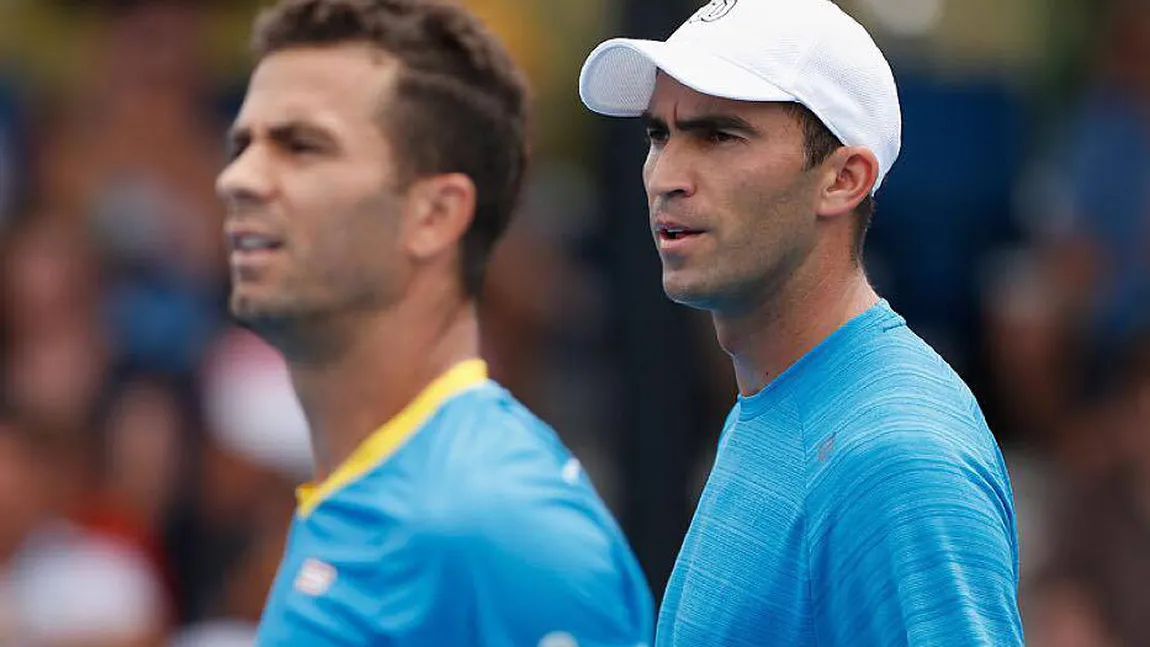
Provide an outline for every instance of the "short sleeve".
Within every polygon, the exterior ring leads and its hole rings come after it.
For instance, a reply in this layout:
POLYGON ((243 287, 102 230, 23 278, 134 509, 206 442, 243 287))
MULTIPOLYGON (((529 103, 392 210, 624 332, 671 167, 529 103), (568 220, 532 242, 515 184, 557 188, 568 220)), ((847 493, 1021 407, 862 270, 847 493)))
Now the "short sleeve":
POLYGON ((470 536, 462 556, 476 604, 476 617, 480 644, 489 647, 532 645, 563 647, 636 647, 647 643, 652 624, 652 604, 647 586, 623 537, 610 520, 585 504, 584 492, 559 479, 550 479, 525 488, 500 488, 475 504, 470 536))
POLYGON ((561 479, 543 479, 531 484, 501 477, 494 483, 472 483, 445 500, 449 503, 413 542, 404 593, 380 615, 383 632, 399 647, 463 644, 487 647, 637 647, 649 644, 653 613, 649 590, 621 534, 569 490, 561 479))
POLYGON ((992 645, 996 647, 1022 644, 1021 624, 1017 606, 1017 541, 1009 483, 999 463, 987 460, 987 452, 972 451, 938 440, 949 435, 924 428, 891 430, 844 450, 812 491, 809 544, 813 600, 819 637, 829 645, 992 645))

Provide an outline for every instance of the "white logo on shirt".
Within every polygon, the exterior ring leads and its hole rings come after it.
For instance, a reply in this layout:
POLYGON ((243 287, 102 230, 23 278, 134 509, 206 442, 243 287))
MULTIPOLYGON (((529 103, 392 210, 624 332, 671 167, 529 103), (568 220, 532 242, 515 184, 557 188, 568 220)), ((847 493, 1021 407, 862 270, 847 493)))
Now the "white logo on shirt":
POLYGON ((538 644, 538 647, 578 647, 578 643, 570 633, 556 631, 549 633, 542 638, 538 644))
POLYGON ((329 564, 313 558, 308 558, 302 564, 294 582, 294 588, 302 593, 314 597, 322 595, 328 591, 338 575, 336 569, 329 564))
POLYGON ((567 461, 562 470, 562 479, 570 485, 574 485, 577 483, 581 470, 581 464, 579 460, 575 458, 572 458, 567 461))

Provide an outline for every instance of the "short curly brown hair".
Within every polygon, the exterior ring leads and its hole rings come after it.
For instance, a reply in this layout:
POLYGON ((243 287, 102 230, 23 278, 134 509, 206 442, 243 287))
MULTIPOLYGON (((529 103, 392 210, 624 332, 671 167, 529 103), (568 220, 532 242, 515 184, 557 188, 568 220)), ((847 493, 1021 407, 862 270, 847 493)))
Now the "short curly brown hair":
POLYGON ((473 221, 462 241, 462 276, 465 292, 473 297, 480 292, 491 250, 507 228, 518 203, 528 159, 528 93, 524 76, 500 42, 467 10, 446 0, 283 0, 257 17, 251 47, 259 58, 293 47, 366 43, 395 58, 401 64, 394 94, 386 112, 381 111, 381 126, 394 147, 401 174, 401 186, 430 175, 458 172, 468 175, 475 184, 478 198, 473 221))

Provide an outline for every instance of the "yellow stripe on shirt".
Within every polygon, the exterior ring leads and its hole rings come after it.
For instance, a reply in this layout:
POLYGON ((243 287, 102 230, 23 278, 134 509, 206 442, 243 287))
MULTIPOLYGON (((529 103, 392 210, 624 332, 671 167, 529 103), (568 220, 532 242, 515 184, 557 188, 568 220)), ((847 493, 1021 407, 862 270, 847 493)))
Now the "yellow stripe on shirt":
POLYGON ((389 458, 410 437, 448 400, 459 393, 486 380, 488 375, 486 363, 480 359, 470 359, 457 364, 432 382, 395 416, 369 435, 345 461, 321 483, 303 485, 296 489, 297 513, 304 518, 325 500, 339 490, 359 479, 389 458))

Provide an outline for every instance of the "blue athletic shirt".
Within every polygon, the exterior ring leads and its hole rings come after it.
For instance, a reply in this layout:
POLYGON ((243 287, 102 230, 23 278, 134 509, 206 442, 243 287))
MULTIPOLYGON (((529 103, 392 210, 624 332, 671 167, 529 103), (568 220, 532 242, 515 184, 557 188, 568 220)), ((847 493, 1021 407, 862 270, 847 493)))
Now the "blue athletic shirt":
POLYGON ((286 550, 262 617, 257 645, 314 647, 337 646, 442 647, 446 646, 635 647, 650 644, 653 603, 645 580, 625 538, 581 469, 552 431, 486 375, 486 365, 479 359, 459 364, 432 383, 401 412, 373 433, 323 484, 301 487, 286 550))
POLYGON ((971 392, 946 363, 883 300, 842 327, 757 394, 739 398, 724 426, 715 462, 669 582, 657 625, 657 647, 784 645, 789 647, 980 646, 1008 647, 1024 643, 1017 604, 1018 550, 1012 494, 1003 458, 971 392))

